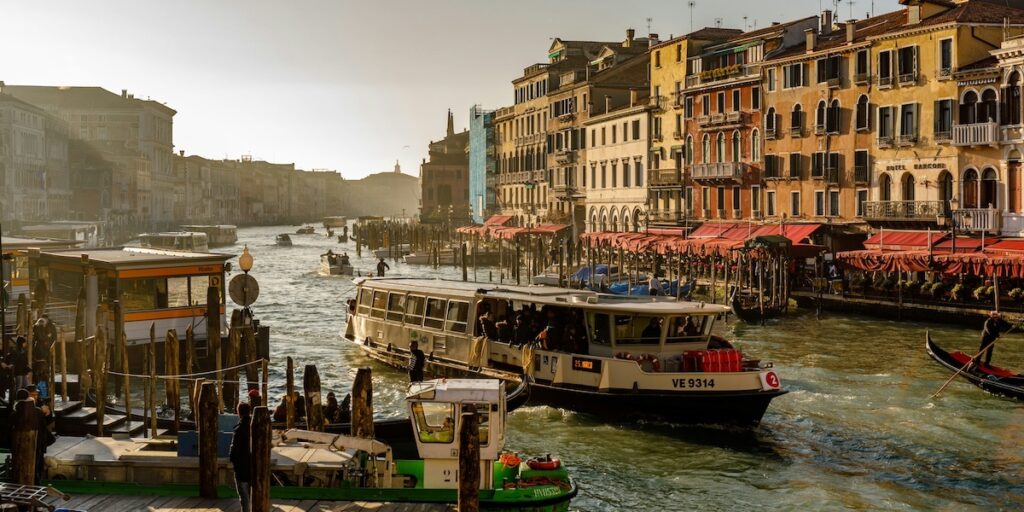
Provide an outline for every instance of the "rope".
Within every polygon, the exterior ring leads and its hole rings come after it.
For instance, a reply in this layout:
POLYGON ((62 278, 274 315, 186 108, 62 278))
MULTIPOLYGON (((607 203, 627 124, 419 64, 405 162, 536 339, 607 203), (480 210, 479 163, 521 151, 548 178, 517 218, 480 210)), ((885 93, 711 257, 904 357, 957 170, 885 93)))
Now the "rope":
MULTIPOLYGON (((257 360, 222 369, 188 374, 170 375, 157 375, 155 378, 169 380, 200 380, 189 377, 198 377, 210 375, 220 372, 225 372, 243 368, 247 366, 261 364, 265 360, 261 358, 257 360)), ((131 378, 151 378, 151 375, 143 374, 127 374, 108 370, 106 373, 109 375, 122 376, 127 376, 131 378)))

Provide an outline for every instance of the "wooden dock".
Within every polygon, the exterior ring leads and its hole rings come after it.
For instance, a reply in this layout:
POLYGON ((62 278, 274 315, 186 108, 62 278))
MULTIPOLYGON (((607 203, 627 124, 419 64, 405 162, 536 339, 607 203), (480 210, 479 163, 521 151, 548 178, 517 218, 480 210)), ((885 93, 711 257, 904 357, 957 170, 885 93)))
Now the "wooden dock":
MULTIPOLYGON (((241 511, 238 499, 207 499, 194 497, 125 496, 111 495, 75 495, 67 502, 54 497, 49 503, 56 508, 64 508, 72 510, 115 512, 236 512, 241 511)), ((350 502, 303 500, 272 500, 271 509, 276 512, 444 512, 457 510, 454 506, 444 504, 412 503, 350 502)))

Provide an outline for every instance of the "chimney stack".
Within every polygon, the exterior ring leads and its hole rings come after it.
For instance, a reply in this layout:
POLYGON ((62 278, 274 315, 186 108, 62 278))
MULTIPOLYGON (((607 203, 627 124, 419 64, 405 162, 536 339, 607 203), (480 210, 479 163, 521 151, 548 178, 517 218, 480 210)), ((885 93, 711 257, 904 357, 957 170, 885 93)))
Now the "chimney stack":
POLYGON ((831 10, 823 10, 820 19, 820 34, 827 35, 831 33, 833 28, 833 14, 831 10))
POLYGON ((623 47, 631 47, 633 42, 635 38, 635 30, 631 28, 626 30, 626 38, 623 44, 623 47))
POLYGON ((855 38, 856 20, 851 19, 847 21, 846 26, 846 43, 853 43, 855 38))
POLYGON ((121 97, 123 98, 127 98, 127 89, 122 89, 121 93, 121 97))
POLYGON ((816 32, 813 28, 809 28, 805 30, 806 44, 806 50, 808 53, 813 52, 815 47, 816 41, 816 32))
POLYGON ((185 151, 183 150, 179 150, 179 155, 182 157, 184 157, 185 153, 185 151))
POLYGON ((630 92, 630 107, 636 106, 637 102, 638 93, 637 89, 631 87, 630 92))
POLYGON ((1 80, 0 81, 0 93, 3 93, 3 90, 5 86, 5 82, 1 80))
POLYGON ((604 96, 605 100, 605 113, 609 112, 611 109, 611 97, 610 95, 606 95, 604 96))
POLYGON ((649 41, 649 47, 653 47, 659 43, 659 37, 657 33, 650 33, 648 37, 649 41))

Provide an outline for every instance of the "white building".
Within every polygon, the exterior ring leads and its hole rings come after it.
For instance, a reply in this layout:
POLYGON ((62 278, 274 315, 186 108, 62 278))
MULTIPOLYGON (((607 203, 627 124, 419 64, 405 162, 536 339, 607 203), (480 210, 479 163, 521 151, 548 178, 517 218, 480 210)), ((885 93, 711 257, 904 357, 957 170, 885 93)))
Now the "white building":
POLYGON ((579 181, 586 190, 586 207, 587 231, 639 231, 647 224, 647 163, 649 143, 649 104, 632 104, 626 105, 592 117, 583 125, 588 147, 586 154, 587 164, 582 170, 584 175, 579 181))

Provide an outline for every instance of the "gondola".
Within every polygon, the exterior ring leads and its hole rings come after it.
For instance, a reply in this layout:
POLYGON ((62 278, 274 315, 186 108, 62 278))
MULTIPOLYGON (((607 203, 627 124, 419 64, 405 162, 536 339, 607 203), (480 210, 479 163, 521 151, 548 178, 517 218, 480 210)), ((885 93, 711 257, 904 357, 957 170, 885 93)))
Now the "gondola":
MULTIPOLYGON (((958 375, 976 386, 993 394, 1017 399, 1024 400, 1024 375, 994 366, 984 365, 983 367, 964 370, 958 375)), ((950 353, 939 347, 931 338, 930 332, 926 332, 926 348, 930 356, 942 365, 955 372, 961 369, 969 361, 971 356, 958 351, 950 353)))
POLYGON ((731 305, 732 312, 740 319, 747 323, 754 324, 759 324, 767 319, 777 317, 783 314, 784 308, 780 305, 773 305, 765 304, 763 310, 759 307, 757 297, 755 296, 738 293, 734 293, 732 298, 731 305))

